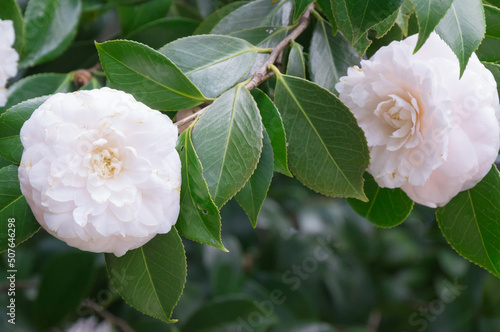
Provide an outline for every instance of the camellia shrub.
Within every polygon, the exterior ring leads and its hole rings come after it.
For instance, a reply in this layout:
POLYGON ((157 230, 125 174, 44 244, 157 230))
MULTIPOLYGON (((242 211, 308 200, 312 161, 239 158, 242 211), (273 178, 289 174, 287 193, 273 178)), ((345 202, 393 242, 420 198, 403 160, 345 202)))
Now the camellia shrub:
MULTIPOLYGON (((416 203, 433 209, 443 236, 459 254, 500 278, 500 174, 495 164, 500 150, 500 109, 498 89, 500 50, 500 2, 487 0, 389 0, 385 1, 305 0, 204 1, 134 0, 32 0, 26 1, 0 0, 0 250, 11 253, 10 270, 15 270, 15 248, 43 228, 51 235, 81 250, 105 254, 106 270, 115 289, 128 304, 146 314, 168 323, 186 284, 187 261, 182 237, 227 252, 225 240, 221 235, 221 209, 233 198, 246 213, 254 229, 275 172, 297 179, 304 186, 326 197, 345 198, 352 209, 378 227, 389 228, 405 222, 416 203)), ((98 321, 78 322, 96 330, 98 321)))

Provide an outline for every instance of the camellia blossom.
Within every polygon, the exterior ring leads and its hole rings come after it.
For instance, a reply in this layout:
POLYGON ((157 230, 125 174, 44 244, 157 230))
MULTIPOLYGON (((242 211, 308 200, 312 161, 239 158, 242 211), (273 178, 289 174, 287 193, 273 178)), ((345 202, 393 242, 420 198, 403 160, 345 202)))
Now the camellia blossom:
POLYGON ((376 52, 372 59, 361 61, 361 67, 352 67, 336 86, 342 101, 350 108, 364 132, 370 149, 370 165, 368 169, 380 186, 392 188, 400 187, 416 202, 431 207, 442 206, 461 191, 472 188, 488 173, 498 154, 500 143, 499 123, 500 115, 499 99, 493 75, 481 63, 473 53, 463 75, 459 80, 459 61, 450 48, 436 33, 432 33, 428 40, 417 53, 413 54, 418 36, 414 35, 400 42, 394 42, 376 52))
POLYGON ((0 20, 0 107, 5 106, 7 99, 7 91, 5 87, 8 79, 16 75, 17 73, 17 63, 19 59, 19 56, 15 49, 11 48, 15 40, 15 33, 12 20, 0 20))
POLYGON ((159 233, 167 233, 176 222, 179 211, 181 172, 180 158, 176 150, 177 128, 168 117, 137 101, 130 94, 107 88, 95 90, 53 95, 42 104, 23 125, 20 135, 24 150, 19 171, 21 189, 39 223, 50 233, 70 245, 86 251, 99 252, 110 252, 120 256, 130 249, 138 248, 159 233))
POLYGON ((96 317, 92 316, 88 318, 81 318, 76 321, 75 324, 71 325, 65 332, 113 332, 113 329, 110 323, 106 321, 99 323, 96 317))

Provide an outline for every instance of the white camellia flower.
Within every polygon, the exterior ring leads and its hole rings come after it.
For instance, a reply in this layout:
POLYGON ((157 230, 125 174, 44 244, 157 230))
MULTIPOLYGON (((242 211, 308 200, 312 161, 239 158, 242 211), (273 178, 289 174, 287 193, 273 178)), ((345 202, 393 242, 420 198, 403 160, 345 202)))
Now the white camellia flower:
POLYGON ((418 36, 414 35, 400 42, 394 42, 382 48, 370 59, 361 62, 361 68, 355 67, 349 69, 347 76, 341 78, 336 87, 340 94, 340 98, 352 111, 365 134, 369 145, 371 162, 368 170, 381 187, 400 187, 415 201, 430 207, 443 206, 459 192, 473 187, 486 175, 497 157, 500 145, 499 123, 500 113, 499 99, 494 78, 473 53, 463 76, 459 80, 459 61, 448 45, 434 32, 417 54, 413 54, 418 36))
POLYGON ((7 91, 5 87, 8 79, 16 75, 17 71, 17 63, 19 59, 19 55, 12 47, 15 40, 15 33, 12 20, 0 20, 0 107, 5 106, 7 99, 7 91))
POLYGON ((139 248, 158 233, 167 233, 176 222, 179 211, 181 172, 180 158, 176 150, 177 128, 168 117, 137 101, 130 94, 107 88, 54 95, 41 105, 23 125, 20 134, 24 148, 19 173, 21 188, 37 220, 47 231, 68 244, 83 250, 95 252, 110 252, 120 256, 130 249, 139 248))

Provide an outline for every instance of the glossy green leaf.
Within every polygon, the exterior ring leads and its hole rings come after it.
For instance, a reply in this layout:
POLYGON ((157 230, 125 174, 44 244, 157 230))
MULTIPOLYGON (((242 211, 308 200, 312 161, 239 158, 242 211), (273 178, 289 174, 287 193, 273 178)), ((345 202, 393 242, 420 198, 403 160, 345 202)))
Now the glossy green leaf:
POLYGON ((25 121, 29 119, 34 110, 36 110, 49 96, 45 96, 23 102, 11 108, 6 112, 5 112, 0 115, 0 155, 13 162, 18 164, 20 163, 23 149, 19 135, 21 128, 25 121))
POLYGON ((265 26, 259 27, 235 31, 230 33, 231 36, 243 39, 252 44, 261 47, 261 48, 272 47, 278 44, 285 37, 290 29, 289 27, 269 26, 265 26))
POLYGON ((376 36, 378 39, 386 35, 389 31, 395 24, 398 16, 399 14, 399 9, 392 14, 384 20, 378 23, 371 28, 371 30, 375 31, 377 33, 376 36))
POLYGON ((354 117, 347 107, 334 95, 327 90, 309 81, 285 75, 279 75, 275 92, 275 103, 283 118, 288 141, 288 154, 290 170, 304 185, 324 195, 336 197, 352 197, 367 200, 363 190, 363 174, 369 162, 369 154, 366 140, 354 117))
POLYGON ((127 35, 127 39, 137 41, 146 44, 151 47, 157 49, 174 40, 191 35, 197 27, 199 23, 198 21, 191 19, 179 17, 169 17, 167 18, 162 18, 148 23, 131 32, 127 35))
POLYGON ((115 40, 96 45, 102 65, 107 77, 116 88, 132 94, 138 100, 157 110, 170 111, 185 109, 196 106, 207 100, 198 89, 181 71, 175 64, 162 54, 147 46, 136 42, 120 40, 115 40))
POLYGON ((18 176, 18 166, 11 165, 0 169, 0 227, 3 231, 0 234, 0 252, 6 251, 9 247, 9 234, 13 231, 8 231, 11 218, 15 219, 14 223, 14 245, 16 246, 28 239, 40 229, 40 226, 33 215, 24 197, 21 192, 18 176))
POLYGON ((105 254, 107 270, 112 284, 125 301, 130 305, 143 313, 168 322, 176 322, 171 319, 172 312, 182 294, 186 279, 187 268, 184 247, 176 230, 173 226, 168 233, 158 235, 141 247, 127 252, 124 256, 118 257, 112 254, 105 254))
POLYGON ((222 95, 211 105, 199 119, 193 130, 192 136, 195 149, 203 166, 203 175, 206 181, 212 198, 217 206, 221 207, 243 187, 255 170, 262 148, 262 126, 260 114, 256 104, 247 89, 239 85, 222 95))
POLYGON ((419 34, 417 43, 415 49, 415 53, 422 47, 429 36, 431 34, 450 8, 450 7, 454 0, 413 0, 414 6, 418 21, 419 27, 419 34))
POLYGON ((118 14, 120 21, 123 35, 128 36, 131 32, 152 21, 163 18, 166 16, 170 8, 172 1, 170 0, 148 0, 138 4, 130 5, 118 6, 118 14))
POLYGON ((292 14, 293 6, 292 2, 288 0, 282 0, 276 3, 269 0, 256 0, 244 5, 233 11, 218 22, 212 30, 211 33, 218 34, 228 34, 232 32, 261 26, 286 26, 290 24, 292 14))
POLYGON ((24 22, 23 18, 22 13, 18 5, 16 0, 0 0, 0 19, 5 20, 12 20, 13 22, 15 33, 15 41, 13 46, 21 56, 23 50, 24 44, 24 35, 25 31, 24 22))
POLYGON ((171 60, 200 90, 204 95, 211 98, 216 97, 236 84, 248 71, 252 66, 255 60, 258 50, 258 48, 249 43, 244 40, 229 36, 213 35, 200 35, 180 39, 164 46, 159 51, 171 60))
POLYGON ((408 35, 409 24, 409 20, 411 15, 414 11, 414 6, 412 0, 403 0, 403 1, 399 10, 399 13, 397 19, 396 18, 396 23, 400 28, 404 36, 408 35))
POLYGON ((259 89, 253 89, 251 93, 259 109, 262 119, 263 125, 270 139, 274 156, 274 170, 283 174, 291 177, 292 175, 288 169, 287 152, 287 144, 284 126, 280 113, 270 98, 259 89))
POLYGON ((293 19, 294 22, 298 20, 299 17, 303 14, 305 10, 314 0, 294 0, 294 6, 295 4, 293 19))
POLYGON ((290 52, 288 57, 288 61, 286 75, 294 76, 302 78, 306 78, 306 67, 305 60, 303 52, 303 47, 299 44, 295 42, 292 42, 290 52))
POLYGON ((500 96, 500 65, 496 64, 488 63, 484 63, 485 67, 492 73, 497 83, 497 90, 500 96))
POLYGON ((41 74, 38 74, 26 77, 14 83, 8 90, 8 95, 7 102, 4 108, 0 108, 0 111, 6 109, 23 101, 41 96, 53 94, 60 92, 64 93, 76 90, 76 88, 73 83, 73 74, 45 73, 41 74))
POLYGON ((263 146, 261 155, 256 169, 244 187, 236 194, 235 198, 248 216, 254 228, 256 227, 258 217, 271 183, 274 172, 274 162, 273 151, 270 140, 265 130, 264 131, 263 146))
POLYGON ((28 2, 25 14, 25 45, 23 57, 18 65, 21 67, 26 67, 41 63, 52 59, 63 53, 65 49, 69 46, 76 34, 81 11, 81 0, 67 0, 63 1, 53 0, 32 0, 28 2))
POLYGON ((498 240, 500 237, 500 174, 494 165, 491 170, 480 183, 471 189, 460 193, 445 206, 437 209, 436 216, 442 232, 448 241, 455 250, 463 256, 475 263, 485 268, 498 277, 500 277, 500 243, 498 240))
POLYGON ((228 4, 225 6, 217 10, 208 16, 197 28, 194 33, 195 35, 204 34, 208 34, 217 24, 221 20, 232 12, 246 4, 250 1, 237 1, 228 4))
POLYGON ((363 56, 368 49, 372 44, 372 42, 368 37, 368 32, 366 32, 357 42, 352 45, 355 51, 362 56, 363 56))
POLYGON ((475 53, 481 61, 490 62, 500 62, 500 39, 486 37, 482 42, 479 47, 475 53))
POLYGON ((88 296, 94 277, 93 270, 95 262, 95 255, 91 253, 80 251, 73 251, 57 256, 49 262, 45 268, 43 273, 33 311, 37 325, 42 331, 58 325, 67 316, 75 313, 82 300, 88 296))
POLYGON ((334 36, 337 32, 337 28, 334 15, 333 14, 331 1, 329 0, 317 0, 316 2, 323 12, 332 26, 333 28, 333 32, 334 36))
POLYGON ((436 27, 436 31, 441 37, 451 48, 458 58, 460 63, 460 76, 462 76, 464 70, 472 53, 477 49, 484 37, 485 33, 485 22, 482 2, 479 0, 454 0, 450 8, 444 17, 436 27))
POLYGON ((193 313, 182 328, 183 331, 197 332, 208 331, 246 331, 248 327, 242 323, 248 322, 251 317, 255 317, 257 312, 259 319, 259 325, 264 327, 271 322, 270 320, 273 315, 257 304, 255 300, 244 298, 246 297, 226 296, 213 300, 200 308, 193 313), (234 327, 229 329, 228 325, 234 327))
POLYGON ((360 64, 360 56, 343 36, 339 32, 333 37, 331 25, 323 21, 318 21, 314 30, 310 48, 309 61, 311 80, 323 87, 336 94, 335 84, 339 81, 340 77, 345 76, 348 68, 360 64))
POLYGON ((345 0, 330 0, 333 13, 338 29, 342 31, 347 40, 354 46, 358 41, 359 39, 364 38, 366 31, 378 23, 383 21, 396 11, 397 11, 401 3, 401 0, 393 0, 379 1, 363 0, 354 2, 345 0))
POLYGON ((486 27, 485 36, 491 38, 500 39, 500 8, 493 6, 484 4, 484 7, 486 27))
POLYGON ((414 203, 401 189, 380 188, 373 178, 373 176, 366 172, 364 176, 365 181, 364 186, 364 190, 369 202, 363 202, 352 198, 347 199, 350 206, 359 214, 367 219, 374 224, 380 227, 393 227, 402 223, 408 216, 412 210, 414 203))
POLYGON ((191 127, 183 132, 179 138, 177 146, 182 164, 182 181, 179 217, 176 224, 176 227, 180 234, 189 239, 213 246, 223 251, 227 251, 221 241, 221 218, 217 207, 210 196, 207 184, 203 176, 203 171, 201 163, 193 147, 191 135, 191 127))

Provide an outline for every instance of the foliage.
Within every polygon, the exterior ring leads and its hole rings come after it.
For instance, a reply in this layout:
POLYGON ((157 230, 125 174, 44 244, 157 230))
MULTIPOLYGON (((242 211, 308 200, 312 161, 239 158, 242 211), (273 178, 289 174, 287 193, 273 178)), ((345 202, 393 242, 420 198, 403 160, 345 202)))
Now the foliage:
POLYGON ((391 41, 420 32, 416 52, 435 29, 459 58, 461 75, 474 51, 500 82, 500 5, 497 1, 463 0, 392 0, 388 1, 304 0, 205 1, 159 0, 32 0, 26 1, 0 0, 0 19, 14 20, 20 72, 9 84, 7 105, 0 109, 0 251, 8 248, 7 219, 16 218, 16 246, 31 237, 39 228, 18 188, 17 169, 23 149, 18 135, 24 121, 50 94, 109 86, 132 94, 136 99, 189 126, 180 136, 177 147, 182 161, 181 213, 175 228, 122 257, 81 254, 69 249, 42 233, 18 248, 19 280, 41 280, 37 296, 19 291, 18 305, 34 303, 35 312, 20 310, 18 318, 26 330, 60 327, 79 316, 86 316, 92 307, 78 307, 84 297, 96 298, 103 289, 108 298, 96 301, 116 316, 124 316, 137 331, 198 330, 218 331, 230 326, 275 331, 372 331, 364 327, 372 316, 380 317, 380 330, 401 330, 423 325, 430 331, 489 331, 500 322, 500 311, 487 305, 500 302, 493 292, 499 280, 459 258, 444 245, 436 225, 455 251, 498 277, 500 269, 499 239, 500 227, 500 175, 495 165, 479 185, 456 196, 448 205, 433 211, 417 206, 399 189, 380 188, 365 170, 370 162, 366 140, 353 115, 336 95, 335 85, 349 68, 391 41), (422 315, 415 303, 430 304, 456 278, 466 284, 449 304, 432 320, 422 315), (55 302, 65 306, 57 317, 47 311, 55 302), (360 215, 379 227, 402 226, 388 230, 373 229, 360 215), (181 115, 192 108, 200 111, 183 121, 181 115), (329 197, 345 198, 357 215, 343 201, 314 194, 306 188, 329 197), (130 310, 120 297, 133 307, 156 320, 130 310), (252 325, 256 311, 262 318, 257 327, 252 325), (296 267, 314 270, 301 277, 296 267), (469 305, 478 310, 476 315, 467 314, 469 305), (58 277, 66 268, 69 281, 58 277), (313 258, 322 249, 326 259, 313 258), (58 284, 60 292, 46 289, 58 284), (448 327, 455 317, 464 319, 448 327), (107 286, 106 272, 113 286, 107 286), (163 324, 180 319, 176 325, 163 324))

